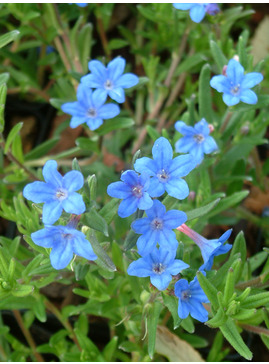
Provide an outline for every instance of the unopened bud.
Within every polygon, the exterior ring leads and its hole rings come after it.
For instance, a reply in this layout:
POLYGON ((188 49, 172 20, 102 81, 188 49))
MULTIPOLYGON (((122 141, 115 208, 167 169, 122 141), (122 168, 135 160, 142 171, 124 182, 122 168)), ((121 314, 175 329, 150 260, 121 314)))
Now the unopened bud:
POLYGON ((188 198, 189 201, 194 201, 194 200, 196 196, 196 195, 195 191, 190 191, 188 198))
POLYGON ((239 61, 239 56, 238 55, 234 55, 233 59, 237 61, 238 63, 239 61))
POLYGON ((227 69, 227 65, 224 65, 224 66, 222 70, 222 75, 227 76, 227 72, 226 74, 227 69))
POLYGON ((242 135, 247 135, 249 133, 250 129, 250 124, 251 123, 247 122, 241 127, 240 132, 242 135))
POLYGON ((214 131, 214 126, 212 124, 208 124, 210 134, 211 133, 214 131))

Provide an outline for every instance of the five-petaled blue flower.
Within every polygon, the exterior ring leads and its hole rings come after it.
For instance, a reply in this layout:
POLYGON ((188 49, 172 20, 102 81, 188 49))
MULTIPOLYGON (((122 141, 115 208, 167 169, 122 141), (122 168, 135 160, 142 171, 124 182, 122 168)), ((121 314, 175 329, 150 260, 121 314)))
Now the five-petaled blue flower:
POLYGON ((75 192, 83 187, 84 181, 83 175, 78 171, 71 171, 62 176, 57 170, 57 162, 53 160, 48 160, 43 168, 43 174, 45 182, 38 181, 28 184, 24 187, 23 194, 24 197, 36 203, 45 203, 43 207, 43 214, 42 219, 45 224, 52 224, 58 220, 64 208, 67 213, 78 214, 76 215, 82 214, 85 210, 85 205, 81 195, 75 192))
POLYGON ((89 260, 96 260, 97 258, 94 252, 90 243, 86 238, 84 234, 70 226, 47 226, 43 229, 37 231, 31 234, 31 237, 35 244, 41 246, 45 248, 52 248, 50 255, 51 265, 56 269, 63 269, 69 264, 73 257, 73 253, 77 255, 85 258, 89 260))
POLYGON ((173 3, 173 5, 176 9, 183 10, 190 10, 190 17, 194 22, 199 23, 202 21, 206 13, 213 15, 217 14, 219 12, 219 8, 217 4, 213 3, 173 3))
POLYGON ((123 199, 119 206, 118 215, 123 218, 129 216, 134 213, 137 209, 144 210, 151 208, 153 202, 149 195, 148 190, 150 182, 148 174, 139 175, 134 171, 128 170, 121 174, 121 181, 112 183, 108 186, 107 191, 108 195, 118 198, 123 199))
POLYGON ((146 173, 152 176, 150 182, 149 193, 151 197, 159 197, 166 191, 170 195, 178 199, 183 199, 187 197, 189 193, 189 189, 187 183, 181 178, 187 175, 190 171, 196 167, 196 162, 192 156, 190 155, 179 156, 173 159, 173 150, 168 140, 163 137, 159 137, 155 142, 152 150, 153 160, 147 157, 144 157, 137 159, 134 165, 135 170, 140 173, 146 173))
POLYGON ((159 200, 154 200, 151 208, 146 211, 147 217, 135 220, 132 224, 132 228, 137 234, 144 234, 138 238, 137 243, 138 251, 140 255, 145 255, 151 252, 158 242, 161 247, 162 247, 168 250, 172 250, 176 251, 178 244, 175 233, 172 229, 176 229, 180 225, 187 221, 187 216, 184 212, 176 210, 171 210, 167 212, 165 207, 159 200))
POLYGON ((257 96, 250 88, 254 87, 263 80, 263 74, 256 72, 249 73, 244 76, 244 69, 242 65, 235 59, 231 59, 228 63, 225 73, 225 75, 218 75, 213 77, 210 82, 211 87, 215 89, 219 92, 223 92, 223 100, 226 105, 231 106, 238 104, 241 101, 248 104, 256 104, 258 100, 257 96))
POLYGON ((200 268, 200 270, 209 270, 212 268, 214 257, 227 253, 231 249, 232 245, 230 244, 224 244, 231 235, 232 229, 227 230, 219 239, 212 239, 208 240, 184 224, 183 224, 177 228, 177 229, 185 234, 191 238, 198 246, 200 248, 204 263, 200 268))
POLYGON ((177 275, 181 271, 189 267, 189 265, 180 260, 175 259, 176 255, 176 251, 172 251, 162 247, 159 248, 155 247, 150 254, 148 254, 131 263, 127 269, 127 273, 132 276, 143 277, 150 277, 151 282, 157 289, 161 290, 165 290, 168 286, 172 279, 172 275, 177 275))
POLYGON ((203 119, 197 123, 192 127, 187 125, 182 121, 177 121, 175 125, 175 129, 185 136, 183 137, 176 142, 175 147, 176 152, 181 153, 190 153, 196 160, 199 165, 204 158, 204 154, 208 154, 218 149, 218 147, 214 139, 210 135, 210 130, 207 123, 205 119, 203 119))
POLYGON ((91 130, 95 130, 103 124, 103 119, 110 119, 115 117, 120 113, 120 109, 118 105, 112 103, 104 104, 106 100, 106 97, 101 90, 97 90, 93 91, 84 85, 80 84, 77 90, 77 97, 78 101, 66 103, 61 106, 61 109, 66 113, 72 115, 70 123, 70 128, 75 128, 81 124, 86 123, 91 130))
POLYGON ((204 307, 202 303, 210 302, 201 287, 196 276, 194 280, 189 283, 186 279, 181 279, 176 282, 174 291, 176 296, 179 298, 178 309, 178 314, 181 319, 187 318, 189 314, 195 319, 201 322, 204 322, 208 320, 208 312, 204 307))
POLYGON ((119 103, 123 103, 125 100, 124 88, 129 88, 134 86, 139 83, 139 79, 135 74, 129 73, 123 74, 126 63, 125 59, 121 57, 117 57, 108 63, 107 68, 99 61, 95 60, 90 61, 88 64, 89 69, 91 73, 81 78, 81 82, 85 85, 90 88, 96 88, 102 91, 102 97, 107 97, 108 94, 111 98, 119 103))

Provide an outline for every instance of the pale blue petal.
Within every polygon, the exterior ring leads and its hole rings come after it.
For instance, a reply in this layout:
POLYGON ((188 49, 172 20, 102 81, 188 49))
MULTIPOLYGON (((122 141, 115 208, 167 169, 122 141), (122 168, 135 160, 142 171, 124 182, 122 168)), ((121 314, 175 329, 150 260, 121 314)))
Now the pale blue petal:
POLYGON ((135 75, 131 73, 127 73, 123 75, 116 81, 115 86, 116 87, 129 88, 134 86, 138 84, 139 80, 139 78, 135 75))
POLYGON ((81 83, 90 88, 102 88, 104 87, 104 83, 103 80, 99 79, 101 78, 99 77, 94 74, 89 74, 87 75, 82 77, 80 80, 81 83))
POLYGON ((164 194, 166 186, 166 184, 165 183, 161 183, 157 177, 154 177, 150 179, 150 186, 148 192, 149 193, 151 197, 159 197, 164 194))
POLYGON ((121 57, 117 57, 108 63, 108 67, 107 65, 109 75, 109 79, 115 82, 122 74, 124 71, 126 63, 125 59, 121 57))
POLYGON ((190 16, 193 21, 199 24, 204 17, 206 13, 206 9, 204 5, 205 4, 195 4, 195 6, 191 7, 190 12, 190 16))
POLYGON ((84 115, 83 117, 73 116, 70 121, 70 127, 73 129, 82 124, 87 122, 89 118, 88 117, 84 115))
POLYGON ((173 157, 173 151, 171 145, 167 139, 163 137, 159 137, 155 142, 152 149, 152 154, 155 161, 157 161, 158 165, 161 165, 161 168, 166 168, 170 163, 173 157))
POLYGON ((155 231, 148 231, 148 233, 139 237, 137 241, 137 245, 138 251, 141 256, 145 256, 151 253, 154 248, 155 248, 156 244, 156 240, 157 232, 155 231))
POLYGON ((120 113, 120 109, 118 105, 110 103, 111 104, 106 104, 101 107, 100 108, 98 111, 98 117, 102 118, 103 119, 109 119, 113 118, 119 114, 120 113))
POLYGON ((152 220, 157 217, 161 218, 165 215, 166 211, 166 209, 164 205, 159 201, 154 199, 152 207, 148 210, 147 209, 146 213, 150 220, 152 220))
POLYGON ((158 238, 158 242, 162 248, 176 251, 176 250, 178 246, 178 242, 175 234, 172 230, 164 229, 161 231, 157 231, 159 234, 158 238))
POLYGON ((189 289, 189 285, 187 280, 185 279, 181 279, 175 283, 175 286, 174 291, 176 296, 180 298, 181 296, 182 291, 184 291, 188 289, 189 289))
POLYGON ((183 137, 176 142, 175 145, 175 149, 177 153, 188 153, 196 144, 196 142, 192 135, 191 137, 183 137))
POLYGON ((178 314, 179 318, 184 319, 188 317, 189 313, 189 308, 187 304, 179 298, 178 307, 178 314))
POLYGON ((81 172, 77 171, 74 170, 74 171, 67 172, 63 177, 62 186, 68 190, 69 192, 73 192, 78 190, 82 188, 84 183, 84 178, 81 172))
POLYGON ((209 135, 210 134, 210 130, 209 129, 208 124, 204 118, 203 119, 195 124, 194 128, 196 132, 196 134, 201 134, 205 137, 209 135))
POLYGON ((128 171, 123 172, 121 176, 121 180, 128 185, 132 187, 135 186, 139 185, 139 176, 135 171, 131 170, 126 170, 128 171))
POLYGON ((36 181, 34 182, 26 185, 23 190, 23 196, 27 199, 34 202, 35 203, 40 203, 47 202, 51 201, 54 197, 56 193, 56 187, 48 183, 36 181))
POLYGON ((144 157, 137 159, 134 165, 134 169, 138 172, 141 173, 145 172, 146 173, 150 176, 152 176, 156 175, 158 171, 158 167, 156 163, 151 159, 147 157, 144 157))
POLYGON ((173 3, 173 5, 176 9, 183 10, 189 10, 196 4, 190 3, 173 3))
POLYGON ((103 123, 103 119, 99 117, 95 118, 88 118, 86 123, 87 123, 88 126, 90 130, 94 131, 95 130, 100 127, 103 123))
POLYGON ((263 80, 263 75, 260 73, 256 72, 252 72, 245 75, 242 81, 241 86, 242 89, 246 89, 251 88, 255 86, 263 80))
POLYGON ((126 199, 123 200, 120 204, 118 210, 118 215, 123 218, 127 217, 131 215, 137 210, 138 200, 135 196, 132 195, 126 199))
POLYGON ((46 182, 56 186, 59 187, 61 187, 63 178, 61 174, 57 171, 57 162, 54 160, 50 160, 45 163, 45 164, 42 171, 44 178, 46 182))
POLYGON ((132 276, 142 277, 146 277, 150 276, 151 272, 151 268, 148 264, 143 258, 139 258, 138 260, 132 262, 129 266, 127 270, 127 273, 132 276))
POLYGON ((194 136, 196 133, 195 129, 192 127, 187 125, 182 121, 177 121, 175 124, 175 129, 181 133, 181 134, 190 136, 194 136))
POLYGON ((223 244, 226 240, 228 240, 231 234, 233 229, 230 229, 228 230, 223 234, 221 236, 218 240, 223 244))
POLYGON ((225 93, 224 95, 223 93, 223 100, 225 104, 229 106, 233 106, 239 103, 240 102, 240 98, 237 96, 233 96, 235 95, 225 93))
POLYGON ((218 76, 214 76, 210 81, 210 86, 215 89, 219 92, 223 92, 228 93, 230 92, 231 85, 227 77, 223 75, 216 75, 218 76))
POLYGON ((189 155, 184 155, 174 158, 170 165, 168 169, 169 175, 174 178, 175 177, 183 177, 185 176, 196 167, 196 164, 192 156, 188 154, 189 155))
POLYGON ((165 228, 170 229, 175 229, 187 221, 187 217, 186 213, 181 211, 175 210, 169 210, 165 215, 163 218, 165 228))
POLYGON ((150 280, 153 286, 154 286, 161 291, 166 289, 169 285, 172 279, 172 277, 168 272, 164 272, 160 274, 152 274, 150 278, 150 280))
POLYGON ((208 154, 218 149, 218 147, 213 137, 209 136, 208 136, 203 144, 203 147, 204 153, 208 154))
MULTIPOLYGON (((106 90, 102 89, 96 89, 92 94, 92 100, 95 108, 98 109, 104 104, 107 98, 107 94, 106 90)), ((98 114, 100 114, 99 111, 98 114)))
POLYGON ((150 228, 151 219, 147 218, 139 218, 141 219, 136 219, 131 225, 131 226, 135 233, 140 234, 144 234, 148 232, 150 228))
POLYGON ((190 315, 195 319, 201 322, 206 322, 208 319, 208 313, 207 311, 202 304, 202 303, 197 300, 193 299, 190 298, 189 303, 189 305, 191 305, 190 315))
POLYGON ((99 61, 95 60, 93 60, 89 62, 88 65, 89 70, 94 74, 100 79, 100 82, 102 79, 104 84, 107 78, 107 70, 105 66, 99 61))
POLYGON ((116 87, 118 88, 113 88, 113 89, 108 91, 108 95, 111 96, 109 97, 119 103, 123 103, 125 100, 125 95, 124 91, 122 87, 116 87))
POLYGON ((242 82, 244 77, 244 69, 241 64, 237 61, 233 59, 231 59, 228 63, 228 65, 226 71, 227 76, 230 81, 236 86, 242 82))
POLYGON ((71 192, 66 199, 62 201, 62 206, 64 210, 68 213, 76 214, 79 215, 85 212, 86 208, 81 195, 75 192, 71 192))
POLYGON ((140 210, 147 210, 152 207, 153 203, 153 202, 148 193, 146 192, 144 192, 142 196, 138 199, 138 205, 137 205, 140 210))
POLYGON ((55 229, 45 228, 40 230, 39 230, 31 234, 31 238, 34 242, 37 245, 46 248, 52 248, 55 240, 55 235, 57 238, 57 234, 55 234, 55 229))
POLYGON ((196 164, 200 164, 202 161, 204 157, 203 146, 202 144, 197 144, 196 149, 195 147, 192 151, 191 149, 191 155, 195 158, 196 164))
POLYGON ((167 193, 171 196, 181 200, 186 198, 189 194, 189 189, 187 184, 184 179, 178 178, 172 178, 167 182, 165 186, 167 193))
POLYGON ((107 188, 107 194, 112 197, 123 199, 125 199, 132 195, 132 193, 130 188, 131 187, 122 182, 118 181, 118 182, 111 183, 107 188))
POLYGON ((258 100, 257 95, 253 91, 249 89, 244 89, 246 90, 242 90, 240 97, 240 100, 248 104, 256 104, 258 100))
POLYGON ((172 275, 177 275, 179 273, 183 270, 189 268, 189 265, 182 261, 177 259, 175 259, 172 264, 171 264, 167 267, 167 271, 172 275))
POLYGON ((44 224, 50 225, 55 223, 60 217, 63 209, 62 207, 62 203, 57 200, 47 203, 44 204, 42 214, 42 220, 44 224))
POLYGON ((91 245, 89 241, 85 238, 85 236, 82 232, 76 231, 76 233, 73 238, 73 250, 76 255, 80 256, 92 261, 97 259, 97 257, 93 250, 91 245))
POLYGON ((79 117, 85 117, 86 113, 86 109, 83 107, 82 106, 79 102, 75 101, 75 102, 66 103, 61 106, 62 111, 68 114, 79 117))
POLYGON ((50 254, 50 258, 52 266, 56 269, 62 269, 68 266, 73 257, 73 253, 72 244, 66 239, 62 238, 61 240, 54 244, 54 245, 50 254))
POLYGON ((81 108, 85 109, 84 116, 89 108, 94 108, 94 105, 92 99, 92 90, 87 87, 83 84, 79 84, 78 88, 77 89, 77 98, 80 104, 81 108))

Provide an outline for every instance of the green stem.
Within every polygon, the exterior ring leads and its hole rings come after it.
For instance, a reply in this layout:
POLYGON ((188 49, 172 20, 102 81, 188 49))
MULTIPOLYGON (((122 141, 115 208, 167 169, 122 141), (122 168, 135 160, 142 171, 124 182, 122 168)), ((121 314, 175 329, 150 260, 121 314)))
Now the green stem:
POLYGON ((269 337, 269 330, 263 327, 255 326, 247 324, 242 324, 238 323, 239 326, 243 328, 247 331, 258 334, 263 334, 269 337))
POLYGON ((27 342, 32 350, 34 356, 38 362, 43 362, 45 361, 41 354, 39 354, 36 350, 36 346, 34 341, 29 330, 25 327, 23 320, 19 311, 17 310, 13 310, 14 315, 17 321, 20 328, 24 335, 27 342))

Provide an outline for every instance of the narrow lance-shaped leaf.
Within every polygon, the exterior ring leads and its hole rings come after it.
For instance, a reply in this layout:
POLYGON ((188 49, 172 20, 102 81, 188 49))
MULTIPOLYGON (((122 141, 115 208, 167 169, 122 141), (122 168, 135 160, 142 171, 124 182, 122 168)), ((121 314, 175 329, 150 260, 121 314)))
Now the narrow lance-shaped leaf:
POLYGON ((110 258, 101 246, 95 234, 91 228, 87 233, 87 237, 88 237, 91 244, 95 253, 98 257, 98 258, 95 262, 102 268, 107 270, 111 272, 113 272, 117 270, 114 264, 110 258))
POLYGON ((212 103, 211 92, 210 84, 211 72, 211 70, 209 64, 205 64, 202 69, 200 74, 199 81, 199 113, 200 119, 205 118, 209 124, 213 121, 212 103))
POLYGON ((148 329, 148 353, 150 358, 153 359, 154 354, 155 350, 155 346, 157 327, 158 323, 160 314, 163 307, 161 303, 157 301, 158 302, 154 302, 153 306, 150 308, 148 317, 147 321, 148 329))

